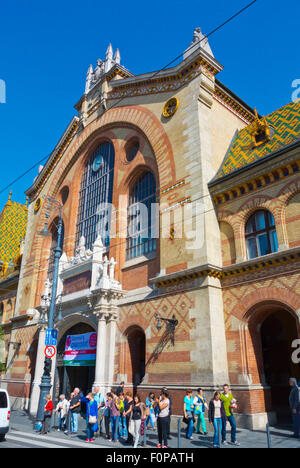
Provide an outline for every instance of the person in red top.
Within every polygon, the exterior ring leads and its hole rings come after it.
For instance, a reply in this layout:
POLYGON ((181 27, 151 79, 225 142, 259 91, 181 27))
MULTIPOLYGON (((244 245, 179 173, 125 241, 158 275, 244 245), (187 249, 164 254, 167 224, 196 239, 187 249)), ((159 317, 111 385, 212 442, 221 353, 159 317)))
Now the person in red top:
POLYGON ((46 396, 46 404, 44 408, 44 416, 43 425, 41 430, 41 434, 46 434, 49 432, 50 428, 50 421, 52 416, 53 410, 53 404, 51 395, 50 394, 46 396))

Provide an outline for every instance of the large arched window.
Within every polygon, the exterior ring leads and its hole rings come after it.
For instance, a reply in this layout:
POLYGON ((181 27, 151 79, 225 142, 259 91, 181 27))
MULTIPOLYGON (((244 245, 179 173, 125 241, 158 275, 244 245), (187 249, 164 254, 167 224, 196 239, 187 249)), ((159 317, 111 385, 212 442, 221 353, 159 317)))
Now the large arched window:
POLYGON ((158 214, 157 215, 156 196, 156 185, 154 177, 149 171, 139 176, 132 187, 130 191, 128 213, 128 226, 127 249, 127 260, 147 254, 156 251, 157 224, 158 214))
POLYGON ((250 259, 266 255, 278 251, 278 243, 275 225, 275 221, 273 215, 269 211, 263 210, 258 210, 249 219, 246 225, 245 229, 247 253, 248 259, 250 259))
POLYGON ((86 242, 85 245, 87 249, 92 249, 97 237, 101 234, 103 244, 108 247, 110 239, 111 208, 113 187, 114 165, 115 154, 113 145, 109 142, 105 142, 98 147, 86 165, 82 178, 81 183, 79 201, 79 207, 76 236, 76 246, 78 246, 80 238, 84 236, 86 242))

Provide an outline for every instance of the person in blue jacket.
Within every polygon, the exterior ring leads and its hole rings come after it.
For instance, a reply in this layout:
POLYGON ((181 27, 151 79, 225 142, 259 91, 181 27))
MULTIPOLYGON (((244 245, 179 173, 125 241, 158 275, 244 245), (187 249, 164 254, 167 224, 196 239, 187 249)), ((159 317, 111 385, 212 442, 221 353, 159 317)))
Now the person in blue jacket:
POLYGON ((86 409, 87 409, 86 413, 87 433, 87 437, 86 442, 94 442, 94 434, 98 429, 98 425, 97 421, 98 417, 98 404, 96 400, 94 399, 94 395, 91 391, 86 397, 82 398, 81 402, 86 404, 86 409))

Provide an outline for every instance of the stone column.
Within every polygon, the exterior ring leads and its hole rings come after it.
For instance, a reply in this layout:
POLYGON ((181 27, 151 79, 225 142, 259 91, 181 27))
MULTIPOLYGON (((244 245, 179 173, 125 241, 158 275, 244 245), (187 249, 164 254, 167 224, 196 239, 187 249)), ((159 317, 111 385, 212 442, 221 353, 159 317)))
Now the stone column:
POLYGON ((38 344, 36 363, 34 379, 32 383, 32 389, 31 394, 29 411, 32 416, 35 416, 37 412, 39 402, 40 388, 41 380, 44 370, 44 363, 45 357, 44 353, 45 345, 45 326, 40 329, 38 344))
POLYGON ((115 354, 116 332, 116 323, 118 316, 117 310, 111 312, 108 321, 108 343, 107 350, 108 354, 107 365, 107 382, 109 387, 111 388, 113 384, 114 380, 114 370, 115 354))
POLYGON ((95 380, 93 388, 98 387, 100 388, 100 392, 105 396, 106 390, 105 374, 106 360, 106 344, 107 324, 106 319, 107 315, 106 312, 97 312, 98 320, 97 345, 96 357, 95 380))

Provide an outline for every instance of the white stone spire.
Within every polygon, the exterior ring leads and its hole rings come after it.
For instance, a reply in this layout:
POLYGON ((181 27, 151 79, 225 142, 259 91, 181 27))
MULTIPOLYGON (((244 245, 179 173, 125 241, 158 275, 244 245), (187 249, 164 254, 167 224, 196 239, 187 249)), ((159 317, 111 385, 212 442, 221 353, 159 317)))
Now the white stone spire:
POLYGON ((94 71, 92 65, 90 65, 87 74, 85 90, 85 94, 87 94, 105 74, 109 72, 111 68, 115 65, 120 65, 121 56, 118 48, 113 55, 113 50, 111 43, 107 47, 106 54, 104 62, 100 59, 97 60, 97 66, 94 71))

